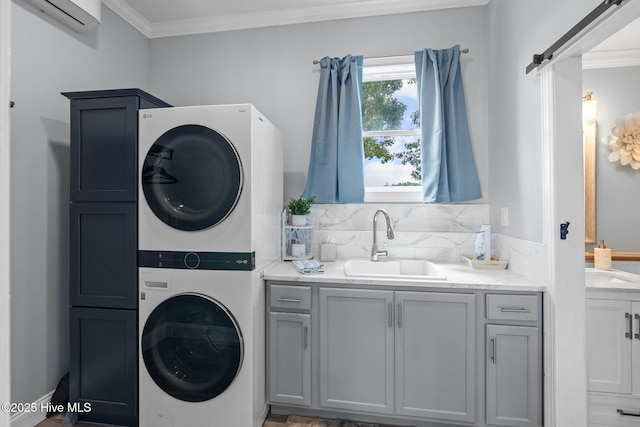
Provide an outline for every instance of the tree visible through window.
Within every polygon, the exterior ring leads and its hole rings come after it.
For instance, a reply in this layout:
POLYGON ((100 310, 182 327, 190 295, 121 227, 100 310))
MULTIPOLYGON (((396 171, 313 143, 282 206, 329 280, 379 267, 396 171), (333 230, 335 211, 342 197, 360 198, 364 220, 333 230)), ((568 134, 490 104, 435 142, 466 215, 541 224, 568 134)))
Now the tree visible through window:
POLYGON ((417 87, 415 79, 415 71, 412 61, 401 65, 392 65, 369 67, 365 64, 363 79, 362 108, 365 161, 365 186, 370 187, 401 187, 421 185, 420 153, 420 126, 418 110, 417 87))

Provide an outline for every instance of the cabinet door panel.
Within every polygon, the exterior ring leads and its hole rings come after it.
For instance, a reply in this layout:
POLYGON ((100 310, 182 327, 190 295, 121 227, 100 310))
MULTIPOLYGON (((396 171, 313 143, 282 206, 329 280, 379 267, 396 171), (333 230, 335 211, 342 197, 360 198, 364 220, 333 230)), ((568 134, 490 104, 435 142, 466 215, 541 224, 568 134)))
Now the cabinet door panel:
POLYGON ((279 403, 303 405, 307 406, 311 405, 311 341, 310 337, 311 317, 307 314, 270 312, 269 317, 269 398, 271 403, 279 403))
MULTIPOLYGON (((632 304, 633 325, 632 338, 632 364, 631 368, 632 374, 632 394, 635 396, 640 396, 640 302, 635 300, 632 304)), ((640 425, 640 418, 639 420, 638 419, 640 425)))
POLYGON ((73 100, 71 104, 71 201, 137 201, 137 152, 138 112, 139 100, 137 96, 73 100))
POLYGON ((397 314, 396 345, 396 413, 404 415, 459 421, 475 421, 475 295, 422 292, 396 292, 395 297, 397 314))
POLYGON ((73 203, 70 208, 71 220, 71 305, 78 306, 113 308, 126 308, 135 309, 137 305, 137 220, 135 203, 73 203))
POLYGON ((127 310, 72 307, 70 311, 71 328, 70 381, 70 401, 82 405, 91 403, 91 411, 79 415, 80 419, 120 425, 132 426, 137 425, 137 387, 138 383, 137 358, 137 314, 135 310, 127 310))
POLYGON ((320 288, 319 292, 320 368, 320 405, 325 407, 346 409, 380 413, 392 413, 394 408, 393 401, 393 323, 391 317, 393 302, 393 291, 320 288))
POLYGON ((595 391, 625 393, 631 393, 631 350, 632 338, 625 335, 631 332, 632 319, 626 317, 627 313, 631 317, 631 303, 626 301, 587 299, 586 304, 587 338, 587 361, 588 391, 595 391))
POLYGON ((512 427, 539 427, 540 412, 539 407, 541 385, 538 336, 540 331, 535 327, 508 326, 502 325, 487 325, 486 385, 487 419, 488 424, 512 427))

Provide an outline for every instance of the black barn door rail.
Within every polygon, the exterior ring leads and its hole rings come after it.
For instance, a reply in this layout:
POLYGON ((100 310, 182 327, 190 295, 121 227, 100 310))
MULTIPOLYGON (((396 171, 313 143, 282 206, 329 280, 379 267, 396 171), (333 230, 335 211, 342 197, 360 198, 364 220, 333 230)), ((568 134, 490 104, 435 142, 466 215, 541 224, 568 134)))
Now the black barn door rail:
POLYGON ((625 0, 604 0, 603 2, 574 26, 551 46, 541 54, 533 54, 533 62, 526 67, 526 75, 542 64, 546 60, 552 59, 555 52, 582 31, 599 17, 607 10, 611 7, 620 5, 625 0))

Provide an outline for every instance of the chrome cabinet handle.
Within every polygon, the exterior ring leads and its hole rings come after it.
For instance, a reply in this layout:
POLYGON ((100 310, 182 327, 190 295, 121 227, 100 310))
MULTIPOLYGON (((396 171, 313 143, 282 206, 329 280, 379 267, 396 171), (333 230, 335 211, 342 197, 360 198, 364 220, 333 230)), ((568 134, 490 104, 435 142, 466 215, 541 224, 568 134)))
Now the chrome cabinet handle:
POLYGON ((637 312, 634 316, 635 319, 639 321, 638 324, 638 333, 634 334, 634 338, 640 340, 640 314, 637 314, 637 312))
POLYGON ((617 409, 617 413, 624 416, 629 416, 640 417, 640 413, 636 413, 628 412, 622 409, 617 409))
POLYGON ((301 301, 300 299, 290 298, 278 298, 278 301, 281 302, 298 303, 302 302, 301 301))
POLYGON ((393 304, 394 303, 390 302, 388 304, 388 324, 389 328, 392 328, 393 326, 393 304))
POLYGON ((304 328, 304 347, 305 351, 308 347, 308 327, 309 326, 305 325, 304 328))
POLYGON ((633 318, 630 313, 625 313, 625 319, 628 319, 629 323, 628 325, 629 327, 628 332, 625 332, 625 338, 633 339, 632 335, 633 325, 633 318))
POLYGON ((511 307, 501 307, 501 312, 513 312, 524 313, 528 313, 531 311, 530 310, 525 308, 511 307))
POLYGON ((490 357, 491 360, 494 365, 496 364, 496 342, 495 338, 491 338, 490 357))
POLYGON ((398 303, 397 311, 397 315, 398 319, 397 320, 398 324, 398 328, 401 328, 402 326, 402 303, 398 303))

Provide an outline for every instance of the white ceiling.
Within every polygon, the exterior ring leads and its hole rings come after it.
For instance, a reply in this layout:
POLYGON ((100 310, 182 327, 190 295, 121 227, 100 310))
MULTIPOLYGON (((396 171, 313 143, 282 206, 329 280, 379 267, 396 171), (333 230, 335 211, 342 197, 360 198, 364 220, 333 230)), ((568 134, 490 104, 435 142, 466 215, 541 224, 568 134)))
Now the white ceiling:
POLYGON ((423 11, 451 8, 486 5, 490 0, 179 0, 104 0, 102 2, 149 38, 183 35, 301 23, 320 21, 423 11))
POLYGON ((627 66, 640 66, 640 19, 637 19, 588 52, 583 55, 583 68, 601 68, 627 66))

